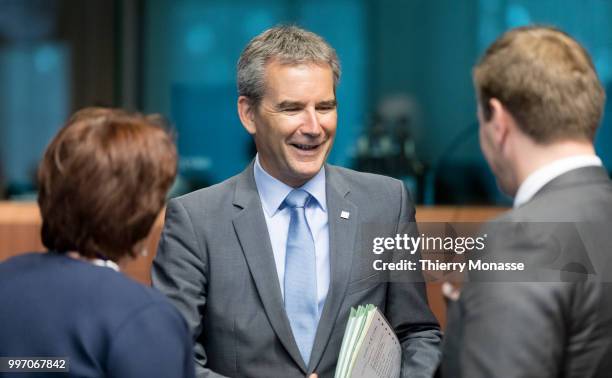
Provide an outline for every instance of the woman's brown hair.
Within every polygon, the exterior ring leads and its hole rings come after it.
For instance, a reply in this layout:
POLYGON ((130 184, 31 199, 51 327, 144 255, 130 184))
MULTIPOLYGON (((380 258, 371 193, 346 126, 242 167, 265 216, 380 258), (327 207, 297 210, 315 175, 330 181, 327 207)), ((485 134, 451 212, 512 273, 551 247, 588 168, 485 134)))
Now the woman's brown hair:
POLYGON ((174 143, 167 131, 159 124, 159 117, 128 113, 119 109, 87 108, 74 114, 50 143, 39 166, 38 177, 39 190, 38 201, 43 221, 41 236, 43 243, 48 249, 60 252, 75 251, 85 257, 104 257, 115 261, 127 255, 135 256, 134 246, 146 237, 165 202, 167 192, 176 176, 177 155, 174 143))

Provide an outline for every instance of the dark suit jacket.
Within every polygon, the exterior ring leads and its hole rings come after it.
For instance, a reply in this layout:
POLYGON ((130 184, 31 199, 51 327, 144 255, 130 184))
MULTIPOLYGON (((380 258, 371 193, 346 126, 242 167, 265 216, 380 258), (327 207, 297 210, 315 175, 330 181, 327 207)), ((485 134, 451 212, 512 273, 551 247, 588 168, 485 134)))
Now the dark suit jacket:
POLYGON ((69 373, 0 373, 0 377, 123 377, 195 377, 195 372, 192 357, 192 347, 187 326, 178 311, 158 292, 135 282, 122 274, 105 267, 100 267, 56 253, 34 253, 16 256, 0 264, 0 357, 67 357, 69 373))
POLYGON ((429 377, 439 361, 440 328, 428 307, 424 283, 389 283, 371 267, 372 244, 360 234, 369 223, 391 236, 401 231, 405 222, 414 221, 414 208, 401 181, 380 176, 360 173, 332 166, 326 166, 326 191, 328 207, 330 238, 331 283, 316 335, 310 361, 304 362, 295 343, 284 307, 268 232, 251 165, 244 172, 222 183, 170 201, 167 208, 165 224, 153 269, 153 284, 172 300, 186 318, 194 336, 197 370, 200 377, 223 375, 235 377, 303 377, 315 371, 321 377, 333 377, 342 339, 351 306, 370 303, 379 307, 385 314, 402 342, 405 374, 414 377, 429 377), (340 218, 341 211, 349 211, 349 219, 340 218))
POLYGON ((598 167, 586 167, 573 170, 556 178, 546 185, 527 203, 489 224, 488 229, 496 228, 496 236, 487 249, 488 259, 502 261, 523 261, 532 269, 522 274, 495 275, 470 274, 470 282, 464 286, 459 302, 449 305, 449 321, 445 338, 442 371, 444 377, 609 377, 612 372, 612 290, 610 273, 612 253, 612 186, 605 170, 598 167))

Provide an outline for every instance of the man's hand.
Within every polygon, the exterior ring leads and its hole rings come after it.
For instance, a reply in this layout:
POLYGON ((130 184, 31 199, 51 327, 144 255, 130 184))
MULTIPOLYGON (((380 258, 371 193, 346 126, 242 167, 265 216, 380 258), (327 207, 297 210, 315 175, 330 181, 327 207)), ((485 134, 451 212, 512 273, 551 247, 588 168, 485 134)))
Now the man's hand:
POLYGON ((318 375, 316 374, 312 374, 307 378, 318 378, 318 375))
POLYGON ((455 302, 459 299, 461 292, 459 288, 455 287, 452 283, 448 282, 444 282, 441 288, 443 296, 447 304, 450 302, 455 302))

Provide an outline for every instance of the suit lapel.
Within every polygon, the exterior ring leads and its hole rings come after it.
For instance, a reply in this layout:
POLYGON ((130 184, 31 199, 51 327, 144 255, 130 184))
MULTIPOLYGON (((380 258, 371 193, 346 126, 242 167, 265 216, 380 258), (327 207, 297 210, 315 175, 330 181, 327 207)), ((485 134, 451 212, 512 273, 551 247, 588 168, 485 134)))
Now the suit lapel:
POLYGON ((326 165, 326 192, 328 208, 328 215, 330 246, 330 287, 319 323, 311 356, 309 367, 316 367, 322 356, 331 334, 339 311, 345 296, 352 265, 352 257, 358 222, 358 208, 347 199, 349 188, 333 166, 326 165), (348 220, 340 216, 343 211, 349 212, 348 220))
POLYGON ((277 336, 292 358, 306 374, 306 367, 293 336, 285 310, 278 279, 272 249, 265 219, 253 175, 253 163, 238 177, 234 200, 234 205, 241 209, 232 221, 250 271, 269 321, 277 336))

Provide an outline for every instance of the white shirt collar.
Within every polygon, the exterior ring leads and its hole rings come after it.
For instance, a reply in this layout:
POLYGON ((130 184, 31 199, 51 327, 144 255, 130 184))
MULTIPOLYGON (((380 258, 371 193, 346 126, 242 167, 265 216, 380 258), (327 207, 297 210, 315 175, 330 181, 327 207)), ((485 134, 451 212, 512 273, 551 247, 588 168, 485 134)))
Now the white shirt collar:
MULTIPOLYGON (((264 210, 269 217, 274 216, 280 207, 287 195, 294 189, 267 173, 260 164, 258 155, 257 153, 254 168, 254 176, 256 184, 262 203, 264 210)), ((316 201, 316 202, 323 211, 327 211, 326 204, 326 194, 325 190, 326 182, 324 165, 320 171, 300 188, 308 192, 316 201)))
POLYGON ((557 177, 565 173, 575 169, 590 166, 603 166, 602 162, 600 158, 594 155, 578 155, 557 160, 542 167, 531 173, 522 183, 519 188, 515 197, 513 207, 516 208, 531 200, 538 191, 548 183, 557 177))
POLYGON ((102 267, 106 267, 116 271, 119 272, 120 270, 119 265, 114 262, 110 260, 108 260, 96 259, 98 258, 89 260, 92 264, 98 266, 102 267))

